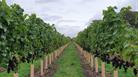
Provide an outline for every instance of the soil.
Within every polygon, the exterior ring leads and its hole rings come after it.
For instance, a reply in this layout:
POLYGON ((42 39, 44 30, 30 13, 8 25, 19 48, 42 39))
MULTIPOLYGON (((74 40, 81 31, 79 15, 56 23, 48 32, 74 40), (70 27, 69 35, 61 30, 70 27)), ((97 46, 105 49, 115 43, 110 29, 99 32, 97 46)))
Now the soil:
POLYGON ((53 76, 55 73, 58 67, 58 66, 55 61, 53 64, 49 66, 47 71, 45 73, 45 77, 53 77, 53 76))
MULTIPOLYGON (((57 63, 55 62, 58 60, 55 60, 52 64, 47 67, 49 68, 44 70, 44 75, 42 76, 40 76, 40 70, 38 71, 39 70, 36 71, 35 69, 35 77, 53 77, 53 76, 55 73, 58 67, 57 63)), ((61 54, 60 56, 62 56, 61 54)))
POLYGON ((80 58, 81 64, 83 71, 85 77, 99 77, 97 76, 96 76, 96 72, 94 72, 94 69, 90 67, 89 63, 87 62, 86 61, 83 56, 83 54, 82 56, 77 48, 76 49, 77 52, 78 50, 78 54, 80 58))
MULTIPOLYGON (((101 76, 101 72, 97 73, 94 71, 94 68, 91 68, 88 62, 87 62, 82 54, 81 55, 79 51, 76 47, 76 49, 78 52, 79 58, 80 56, 81 65, 83 69, 84 76, 87 77, 101 77, 100 74, 101 76)), ((106 77, 111 77, 110 73, 106 73, 106 77)))
POLYGON ((57 69, 57 65, 58 64, 54 63, 53 64, 49 66, 47 70, 44 70, 44 76, 40 76, 40 71, 39 71, 35 73, 35 77, 53 77, 54 74, 57 69))

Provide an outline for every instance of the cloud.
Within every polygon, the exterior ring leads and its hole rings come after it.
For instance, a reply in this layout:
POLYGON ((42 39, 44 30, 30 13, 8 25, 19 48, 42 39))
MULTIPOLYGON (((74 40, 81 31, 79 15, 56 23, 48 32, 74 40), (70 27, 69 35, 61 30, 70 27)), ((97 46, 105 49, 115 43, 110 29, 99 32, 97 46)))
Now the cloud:
POLYGON ((63 17, 54 15, 43 14, 43 19, 46 21, 55 21, 61 19, 63 17))
POLYGON ((57 2, 59 0, 36 0, 36 3, 48 3, 53 2, 57 2))
POLYGON ((59 23, 64 22, 76 22, 76 20, 60 20, 58 21, 59 23))
POLYGON ((67 36, 75 36, 73 37, 77 36, 77 33, 81 31, 82 29, 83 31, 83 27, 77 26, 73 26, 65 25, 61 25, 61 27, 57 27, 57 31, 59 31, 61 33, 65 34, 67 36), (69 29, 66 29, 67 28, 69 29))
POLYGON ((69 36, 72 37, 76 36, 78 32, 82 30, 88 26, 91 21, 97 19, 101 19, 102 17, 102 10, 107 8, 109 6, 116 6, 120 9, 121 8, 129 5, 132 6, 132 10, 137 10, 138 12, 138 1, 136 0, 7 0, 8 4, 11 4, 16 3, 20 5, 21 5, 21 7, 25 9, 25 13, 32 14, 30 13, 35 13, 46 22, 48 23, 55 24, 58 31, 61 33, 69 36))

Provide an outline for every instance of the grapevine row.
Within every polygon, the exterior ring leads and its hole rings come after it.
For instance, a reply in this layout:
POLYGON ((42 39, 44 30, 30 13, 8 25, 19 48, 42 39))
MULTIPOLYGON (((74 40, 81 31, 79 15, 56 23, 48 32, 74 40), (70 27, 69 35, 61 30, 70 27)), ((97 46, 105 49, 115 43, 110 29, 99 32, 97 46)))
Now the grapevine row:
POLYGON ((17 72, 18 70, 18 65, 21 63, 28 63, 32 62, 33 64, 33 60, 35 60, 39 58, 41 58, 45 55, 49 54, 50 53, 56 49, 67 43, 69 38, 66 37, 58 32, 57 31, 54 26, 44 22, 41 18, 37 17, 36 14, 33 14, 29 15, 24 13, 24 9, 22 9, 19 5, 15 4, 8 6, 5 0, 1 0, 3 1, 0 1, 0 66, 7 67, 7 72, 13 71, 17 72))
MULTIPOLYGON (((103 16, 102 20, 96 20, 91 23, 85 30, 79 33, 75 40, 83 49, 93 54, 94 54, 94 56, 99 58, 104 62, 108 64, 112 64, 115 70, 120 69, 124 69, 124 70, 126 73, 128 68, 133 68, 133 71, 136 76, 138 73, 137 55, 138 51, 138 29, 134 27, 131 27, 135 25, 133 25, 129 24, 131 23, 125 19, 127 13, 132 11, 130 9, 130 7, 126 7, 122 8, 119 12, 116 12, 117 7, 108 7, 106 11, 105 9, 103 12, 103 16)), ((135 14, 135 19, 132 21, 135 21, 135 23, 138 23, 138 13, 136 16, 135 14)))

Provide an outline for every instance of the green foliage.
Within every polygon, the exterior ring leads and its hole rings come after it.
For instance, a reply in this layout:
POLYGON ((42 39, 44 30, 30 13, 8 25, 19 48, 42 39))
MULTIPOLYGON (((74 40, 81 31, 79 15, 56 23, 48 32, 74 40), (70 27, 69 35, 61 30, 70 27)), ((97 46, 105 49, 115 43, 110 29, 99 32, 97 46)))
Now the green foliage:
MULTIPOLYGON (((17 67, 19 63, 24 62, 33 62, 34 59, 37 59, 44 56, 44 54, 47 54, 58 48, 68 42, 68 38, 56 31, 55 27, 54 26, 44 22, 41 18, 37 17, 36 14, 33 14, 29 15, 24 13, 24 9, 22 9, 19 5, 15 4, 14 4, 10 6, 7 5, 5 0, 2 0, 2 3, 0 0, 0 58, 1 58, 0 62, 0 66, 8 66, 13 63, 12 67, 17 67), (13 60, 14 56, 16 60, 13 60), (24 58, 27 61, 23 61, 24 58), (12 60, 12 63, 9 61, 12 60)), ((14 71, 16 71, 15 69, 14 71)))
MULTIPOLYGON (((128 62, 134 66, 133 63, 136 64, 138 49, 138 43, 137 45, 138 39, 138 29, 136 28, 130 27, 131 24, 126 20, 125 21, 124 15, 125 17, 126 13, 130 11, 130 7, 125 7, 120 10, 120 12, 116 12, 115 9, 118 9, 115 7, 108 7, 108 9, 103 11, 103 19, 101 20, 96 20, 91 23, 85 30, 79 33, 75 40, 80 45, 86 50, 94 54, 95 54, 95 56, 100 58, 104 61, 108 61, 113 63, 113 67, 114 65, 114 63, 119 63, 110 59, 117 58, 118 61, 122 61, 122 64, 119 65, 122 66, 125 68, 126 66, 129 67, 127 64, 127 62, 128 62)), ((117 68, 119 64, 116 64, 115 68, 117 68)))

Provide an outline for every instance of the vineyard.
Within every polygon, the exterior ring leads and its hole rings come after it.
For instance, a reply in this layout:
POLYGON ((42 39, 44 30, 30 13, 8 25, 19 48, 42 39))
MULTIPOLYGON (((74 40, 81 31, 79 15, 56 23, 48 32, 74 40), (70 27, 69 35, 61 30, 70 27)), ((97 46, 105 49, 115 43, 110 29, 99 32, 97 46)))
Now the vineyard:
POLYGON ((25 13, 23 8, 21 8, 18 4, 8 5, 6 0, 2 0, 0 3, 0 77, 138 77, 138 12, 133 13, 130 6, 121 8, 121 10, 117 12, 117 7, 113 7, 109 6, 106 10, 103 10, 103 18, 100 20, 94 20, 89 24, 87 28, 80 32, 79 32, 77 36, 73 38, 68 37, 58 32, 54 24, 47 23, 42 19, 35 14, 29 14, 31 15, 25 13))
MULTIPOLYGON (((93 57, 95 57, 97 62, 96 63, 97 67, 96 73, 98 73, 98 63, 97 59, 100 60, 102 67, 101 66, 102 71, 106 70, 105 66, 110 67, 111 65, 113 69, 112 69, 117 76, 119 70, 123 71, 122 70, 123 68, 125 75, 129 75, 128 76, 129 77, 134 77, 127 73, 133 72, 136 77, 138 71, 137 67, 138 67, 138 30, 137 28, 132 26, 125 18, 126 13, 130 11, 130 7, 125 7, 121 9, 119 13, 115 12, 116 7, 108 7, 108 9, 103 11, 103 14, 104 16, 102 20, 96 20, 92 22, 88 28, 81 32, 79 34, 75 40, 82 48, 92 54, 93 54, 93 57)), ((127 76, 119 76, 122 77, 127 77, 127 76)), ((132 21, 136 21, 138 20, 136 19, 132 21)), ((111 69, 112 68, 108 69, 111 70, 111 69)), ((104 75, 103 77, 105 77, 104 75)))

